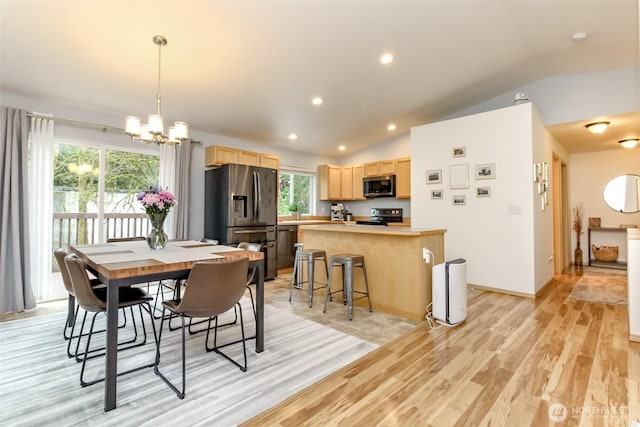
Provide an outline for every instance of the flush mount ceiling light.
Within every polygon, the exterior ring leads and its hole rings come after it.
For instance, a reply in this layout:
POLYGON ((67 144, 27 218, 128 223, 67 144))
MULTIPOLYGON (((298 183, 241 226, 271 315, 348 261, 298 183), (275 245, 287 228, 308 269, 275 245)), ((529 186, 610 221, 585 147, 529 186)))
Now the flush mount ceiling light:
POLYGON ((342 151, 346 150, 346 146, 342 145, 341 145, 337 148, 341 151, 342 151))
POLYGON ((640 141, 640 139, 624 139, 626 140, 621 140, 619 141, 620 145, 624 148, 633 148, 637 146, 640 141))
POLYGON ((389 64, 393 61, 394 57, 393 54, 389 53, 384 53, 380 58, 380 63, 385 65, 389 64))
POLYGON ((293 140, 297 140, 298 136, 296 135, 298 134, 292 133, 290 134, 289 134, 288 138, 293 141, 293 140))
POLYGON ((152 142, 159 144, 171 144, 175 146, 188 139, 188 123, 181 121, 176 121, 173 126, 169 128, 168 136, 164 134, 163 118, 161 112, 161 48, 167 44, 167 39, 163 36, 159 35, 155 35, 152 40, 158 47, 158 76, 156 101, 157 107, 156 114, 152 114, 148 115, 148 123, 141 125, 139 117, 129 116, 126 119, 125 133, 131 136, 133 141, 138 140, 142 141, 148 146, 152 142))
POLYGON ((387 128, 388 131, 392 131, 396 129, 396 125, 393 123, 392 123, 388 125, 387 128))
POLYGON ((590 123, 585 126, 591 133, 596 134, 600 134, 604 132, 607 128, 609 126, 610 122, 597 122, 593 123, 590 123))
POLYGON ((318 106, 322 104, 323 103, 323 99, 320 97, 317 96, 312 99, 312 104, 318 106))
POLYGON ((572 34, 571 38, 575 41, 581 41, 587 39, 588 35, 586 32, 576 32, 572 34))

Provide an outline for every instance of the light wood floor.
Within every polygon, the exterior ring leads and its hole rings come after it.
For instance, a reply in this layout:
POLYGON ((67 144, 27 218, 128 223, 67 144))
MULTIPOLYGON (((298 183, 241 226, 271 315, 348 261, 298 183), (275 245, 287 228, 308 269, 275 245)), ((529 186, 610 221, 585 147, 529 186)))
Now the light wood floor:
POLYGON ((312 425, 459 426, 501 425, 508 426, 580 425, 591 426, 638 426, 640 419, 640 344, 628 341, 627 307, 590 303, 567 298, 579 277, 580 271, 558 276, 535 300, 486 292, 470 300, 467 320, 463 326, 451 329, 441 325, 432 330, 424 323, 348 366, 327 377, 246 423, 251 426, 275 425, 290 426, 312 425), (552 421, 564 417, 564 421, 556 424, 552 421))

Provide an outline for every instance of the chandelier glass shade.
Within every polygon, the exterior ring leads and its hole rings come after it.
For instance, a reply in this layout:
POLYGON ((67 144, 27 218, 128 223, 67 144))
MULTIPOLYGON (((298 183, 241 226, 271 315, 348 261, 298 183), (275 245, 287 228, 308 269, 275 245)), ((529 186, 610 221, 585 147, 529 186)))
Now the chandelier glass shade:
POLYGON ((133 141, 138 140, 144 142, 147 146, 151 143, 162 144, 171 144, 175 146, 188 139, 188 124, 183 121, 176 121, 173 126, 168 128, 168 134, 164 134, 164 122, 161 110, 162 105, 161 90, 161 48, 167 44, 167 39, 163 36, 157 35, 153 37, 153 41, 158 47, 158 81, 156 101, 156 114, 152 114, 148 115, 147 124, 141 124, 140 118, 133 116, 126 116, 125 133, 131 137, 133 141))

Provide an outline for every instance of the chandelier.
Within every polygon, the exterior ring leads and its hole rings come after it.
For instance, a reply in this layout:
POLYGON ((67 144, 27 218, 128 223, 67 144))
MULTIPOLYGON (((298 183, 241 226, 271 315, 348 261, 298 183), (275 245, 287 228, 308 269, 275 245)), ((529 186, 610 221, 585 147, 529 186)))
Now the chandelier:
POLYGON ((175 122, 173 126, 168 129, 168 136, 164 132, 163 118, 161 112, 161 106, 162 102, 161 95, 161 48, 167 44, 167 39, 163 36, 159 35, 155 35, 152 40, 158 47, 158 74, 157 95, 156 99, 157 109, 156 114, 152 114, 148 115, 148 122, 141 125, 139 117, 130 116, 126 117, 125 133, 131 136, 132 141, 142 141, 148 146, 152 142, 158 144, 171 144, 175 146, 188 139, 188 123, 180 121, 175 122))

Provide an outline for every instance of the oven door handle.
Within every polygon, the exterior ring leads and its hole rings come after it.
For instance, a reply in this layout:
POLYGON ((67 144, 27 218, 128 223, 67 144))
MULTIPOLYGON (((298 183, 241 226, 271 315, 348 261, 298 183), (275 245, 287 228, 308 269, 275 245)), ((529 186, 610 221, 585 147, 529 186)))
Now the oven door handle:
POLYGON ((265 233, 269 231, 268 229, 257 229, 255 230, 247 230, 233 231, 234 234, 250 234, 263 232, 265 233))

